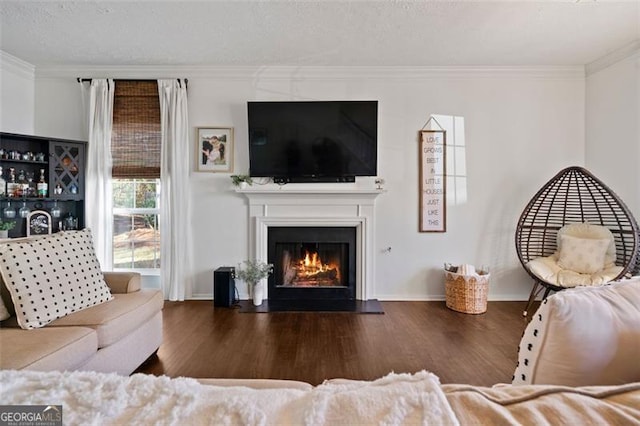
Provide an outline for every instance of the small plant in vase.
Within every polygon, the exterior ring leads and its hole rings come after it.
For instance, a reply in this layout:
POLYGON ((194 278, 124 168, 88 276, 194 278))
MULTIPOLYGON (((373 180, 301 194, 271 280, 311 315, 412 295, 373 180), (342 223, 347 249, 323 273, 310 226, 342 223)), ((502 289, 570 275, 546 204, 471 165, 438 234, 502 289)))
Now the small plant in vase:
POLYGON ((252 292, 254 306, 259 306, 262 302, 264 290, 261 281, 269 276, 273 271, 273 264, 265 263, 266 262, 248 260, 243 262, 244 264, 244 268, 239 265, 235 272, 236 277, 244 281, 249 287, 252 292))
POLYGON ((0 219, 0 238, 8 238, 8 231, 14 228, 15 226, 15 222, 13 221, 2 221, 2 219, 0 219))
POLYGON ((238 187, 242 189, 246 188, 248 185, 252 185, 254 183, 253 182, 252 178, 248 175, 233 175, 229 176, 231 177, 233 185, 238 187))

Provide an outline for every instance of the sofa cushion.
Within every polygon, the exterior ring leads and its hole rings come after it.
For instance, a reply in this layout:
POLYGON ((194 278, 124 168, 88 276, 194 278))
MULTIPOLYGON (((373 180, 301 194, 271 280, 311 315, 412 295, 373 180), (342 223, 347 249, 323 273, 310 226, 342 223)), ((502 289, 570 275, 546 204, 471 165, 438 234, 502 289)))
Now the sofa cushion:
POLYGON ((153 317, 163 307, 164 299, 161 291, 152 289, 143 289, 134 293, 120 294, 114 294, 113 299, 105 303, 91 307, 55 320, 48 325, 47 329, 51 328, 71 326, 79 326, 92 328, 96 331, 98 338, 98 347, 102 348, 112 344, 139 327, 143 323, 153 317))
POLYGON ((97 350, 97 335, 92 329, 80 327, 48 328, 31 330, 25 330, 18 328, 4 328, 0 329, 0 368, 5 369, 24 369, 48 371, 53 370, 70 370, 86 362, 97 350))
POLYGON ((458 420, 461 425, 627 425, 640 423, 640 382, 624 385, 608 386, 578 387, 530 385, 524 386, 497 385, 492 388, 455 384, 445 384, 441 386, 458 420))
POLYGON ((640 381, 640 363, 637 358, 640 353, 640 276, 633 279, 601 287, 582 287, 564 290, 549 297, 541 305, 526 328, 519 347, 518 364, 514 374, 513 384, 552 384, 572 386, 611 385, 640 381))
POLYGON ((0 245, 0 272, 12 298, 19 324, 24 329, 39 328, 60 317, 110 300, 112 296, 105 282, 93 248, 90 230, 54 234, 34 240, 11 242, 0 245))

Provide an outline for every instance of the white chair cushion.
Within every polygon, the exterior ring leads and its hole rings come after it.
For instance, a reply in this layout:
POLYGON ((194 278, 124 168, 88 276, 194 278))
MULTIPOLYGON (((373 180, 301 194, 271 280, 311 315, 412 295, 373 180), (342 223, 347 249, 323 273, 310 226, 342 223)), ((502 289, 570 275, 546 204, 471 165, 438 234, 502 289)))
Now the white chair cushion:
POLYGON ((529 271, 545 282, 561 287, 592 286, 600 286, 618 278, 624 268, 615 265, 616 257, 616 249, 614 236, 609 229, 603 226, 586 223, 573 223, 564 226, 558 231, 557 240, 558 250, 551 256, 534 259, 525 264, 529 271))
POLYGON ((618 277, 624 268, 615 265, 592 274, 583 274, 561 268, 558 264, 557 255, 535 259, 527 263, 527 268, 535 275, 543 281, 557 286, 566 288, 580 286, 600 286, 609 283, 618 277))
POLYGON ((526 328, 519 346, 518 365, 514 373, 513 384, 544 384, 574 386, 613 385, 640 381, 640 364, 638 357, 640 353, 640 276, 632 279, 597 288, 584 287, 565 290, 551 296, 544 301, 526 328))

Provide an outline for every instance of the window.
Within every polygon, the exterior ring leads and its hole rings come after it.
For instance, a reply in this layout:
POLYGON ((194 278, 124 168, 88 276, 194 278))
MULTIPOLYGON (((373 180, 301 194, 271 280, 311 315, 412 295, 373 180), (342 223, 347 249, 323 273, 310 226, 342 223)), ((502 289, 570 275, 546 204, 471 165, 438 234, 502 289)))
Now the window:
POLYGON ((159 203, 160 191, 160 154, 161 140, 159 99, 156 81, 124 80, 117 80, 115 84, 112 137, 113 217, 113 265, 115 270, 135 270, 149 275, 159 272, 160 262, 159 203))
POLYGON ((158 230, 160 185, 159 179, 114 179, 113 184, 113 202, 113 264, 115 270, 128 269, 143 270, 156 269, 160 268, 160 234, 158 230))

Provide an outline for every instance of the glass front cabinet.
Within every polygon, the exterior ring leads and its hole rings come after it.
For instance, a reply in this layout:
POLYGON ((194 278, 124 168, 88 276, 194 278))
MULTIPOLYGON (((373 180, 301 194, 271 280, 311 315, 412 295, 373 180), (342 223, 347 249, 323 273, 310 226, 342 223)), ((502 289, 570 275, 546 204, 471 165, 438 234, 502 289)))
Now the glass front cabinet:
POLYGON ((48 233, 50 228, 52 233, 67 229, 82 229, 84 225, 84 213, 86 142, 6 133, 0 133, 0 166, 2 170, 0 181, 0 211, 2 222, 14 222, 14 227, 8 231, 9 238, 38 234, 48 233))

